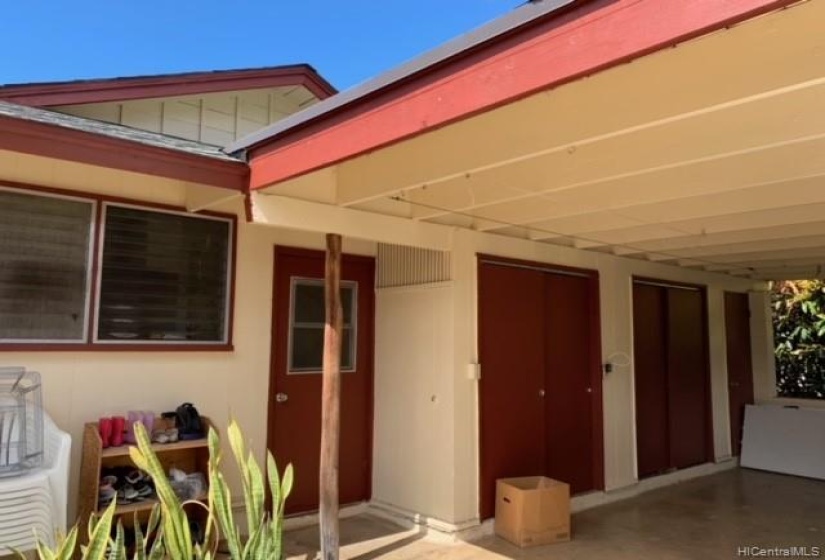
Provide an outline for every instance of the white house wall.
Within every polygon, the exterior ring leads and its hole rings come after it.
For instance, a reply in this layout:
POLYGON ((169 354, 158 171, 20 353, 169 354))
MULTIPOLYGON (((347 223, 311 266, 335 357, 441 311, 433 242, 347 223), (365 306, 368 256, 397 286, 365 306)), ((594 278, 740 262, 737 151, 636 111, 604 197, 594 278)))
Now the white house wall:
MULTIPOLYGON (((602 360, 612 359, 617 365, 603 380, 605 484, 608 493, 636 485, 635 398, 632 361, 633 350, 632 276, 642 276, 707 285, 714 459, 721 462, 731 457, 729 425, 724 312, 725 290, 745 292, 763 287, 760 283, 652 263, 463 230, 454 231, 453 281, 441 284, 379 290, 377 300, 376 397, 374 478, 374 501, 403 514, 420 513, 419 520, 439 527, 443 522, 457 529, 478 523, 478 383, 469 376, 477 359, 477 252, 598 270, 600 277, 602 360)), ((771 348, 763 322, 754 336, 755 369, 765 376, 770 366, 763 363, 771 348)), ((751 296, 756 303, 764 302, 764 291, 751 296)), ((765 320, 765 314, 754 313, 755 321, 765 320)))
MULTIPOLYGON (((418 513, 433 521, 461 527, 478 522, 478 383, 467 374, 477 359, 477 252, 598 270, 600 275, 602 358, 615 357, 617 367, 603 379, 605 481, 608 492, 636 484, 634 388, 632 366, 623 366, 622 355, 633 356, 631 278, 636 275, 707 285, 715 456, 718 461, 730 456, 727 410, 723 292, 765 289, 761 284, 736 278, 465 230, 454 230, 451 282, 378 290, 376 304, 375 436, 373 470, 373 500, 397 510, 418 513)), ((234 323, 234 352, 4 352, 2 362, 39 371, 43 374, 46 407, 57 423, 73 435, 72 512, 75 502, 83 423, 132 409, 167 410, 189 400, 223 427, 233 413, 243 426, 260 458, 266 443, 274 244, 322 249, 324 235, 246 224, 240 198, 213 209, 227 211, 239 216, 234 323)), ((183 206, 189 184, 0 151, 0 179, 183 206)), ((753 313, 753 347, 758 397, 770 398, 771 364, 769 360, 771 345, 765 293, 752 293, 753 313)), ((375 243, 345 240, 344 251, 374 256, 375 243)))
POLYGON ((376 300, 376 349, 373 499, 377 504, 412 514, 443 520, 453 520, 455 505, 453 491, 456 475, 453 454, 455 442, 454 413, 453 357, 454 353, 452 302, 455 294, 450 282, 431 285, 378 289, 376 300))
MULTIPOLYGON (((0 361, 3 365, 19 365, 42 373, 45 408, 60 427, 70 433, 73 439, 70 483, 69 522, 73 521, 76 506, 83 425, 104 416, 123 414, 129 410, 173 410, 183 402, 192 402, 221 429, 226 427, 231 416, 238 419, 258 458, 262 461, 266 443, 269 375, 273 263, 273 248, 276 244, 305 248, 324 249, 324 235, 293 232, 245 223, 242 199, 211 209, 238 215, 234 321, 234 350, 213 352, 185 351, 107 351, 49 352, 37 351, 3 352, 0 361)), ((138 201, 184 206, 187 184, 121 171, 104 170, 90 166, 0 151, 0 181, 21 181, 74 191, 131 198, 138 201)), ((344 251, 374 256, 375 244, 345 240, 344 251)))
POLYGON ((70 114, 109 122, 211 144, 223 146, 266 126, 316 102, 315 96, 303 86, 297 86, 153 99, 60 106, 53 109, 70 114))

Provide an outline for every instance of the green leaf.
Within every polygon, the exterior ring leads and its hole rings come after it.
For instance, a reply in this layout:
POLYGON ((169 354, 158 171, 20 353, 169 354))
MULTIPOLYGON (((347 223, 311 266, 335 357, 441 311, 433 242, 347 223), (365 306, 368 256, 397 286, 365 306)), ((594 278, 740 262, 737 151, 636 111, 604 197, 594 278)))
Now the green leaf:
MULTIPOLYGON (((38 539, 36 542, 36 548, 39 560, 55 560, 56 556, 54 552, 38 539)), ((26 555, 22 552, 14 549, 14 553, 22 560, 26 560, 26 555)))
POLYGON ((174 558, 191 558, 193 553, 191 534, 189 522, 178 497, 172 489, 164 469, 153 450, 151 442, 145 428, 141 422, 134 423, 134 432, 139 447, 130 449, 130 455, 136 466, 150 475, 153 480, 160 504, 165 549, 174 558))
POLYGON ((115 540, 110 542, 109 551, 107 558, 110 560, 126 560, 125 541, 124 529, 119 519, 118 521, 116 531, 116 536, 115 540))
POLYGON ((116 506, 116 500, 113 499, 100 518, 93 522, 94 527, 91 532, 89 542, 85 549, 83 556, 83 560, 105 560, 106 554, 110 539, 110 536, 114 513, 116 506))
POLYGON ((71 560, 74 556, 77 543, 78 532, 77 525, 70 530, 70 532, 62 540, 55 555, 55 560, 71 560))
POLYGON ((220 448, 220 442, 216 431, 211 427, 208 435, 209 455, 209 508, 211 513, 216 518, 221 532, 229 547, 231 558, 236 559, 241 558, 242 546, 240 540, 239 531, 236 526, 231 508, 231 493, 220 470, 221 453, 220 448))
MULTIPOLYGON (((133 518, 134 543, 135 551, 133 556, 133 560, 146 560, 146 550, 147 542, 142 530, 140 521, 136 511, 133 518)), ((154 506, 153 510, 157 508, 154 506)))

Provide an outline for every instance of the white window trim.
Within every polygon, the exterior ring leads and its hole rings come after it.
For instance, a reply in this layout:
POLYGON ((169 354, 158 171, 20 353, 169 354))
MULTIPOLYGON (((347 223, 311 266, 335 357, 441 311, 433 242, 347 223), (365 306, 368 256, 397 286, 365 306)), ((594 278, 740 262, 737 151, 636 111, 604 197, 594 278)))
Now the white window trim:
MULTIPOLYGON (((324 286, 324 279, 296 276, 292 276, 290 280, 289 313, 287 319, 287 332, 288 340, 286 358, 286 375, 317 375, 322 373, 322 369, 304 369, 294 370, 292 364, 293 334, 293 319, 295 315, 295 289, 298 284, 312 284, 324 286)), ((341 287, 352 287, 353 293, 352 319, 351 324, 352 334, 351 338, 352 350, 352 365, 348 368, 341 368, 341 373, 352 373, 357 370, 358 358, 358 323, 359 287, 357 281, 342 280, 340 283, 341 287)))
POLYGON ((235 225, 232 219, 223 217, 198 214, 182 211, 153 208, 136 204, 103 202, 100 220, 100 236, 97 255, 98 269, 96 274, 95 291, 95 300, 92 335, 92 343, 99 346, 112 345, 131 345, 138 347, 145 345, 194 346, 229 345, 231 303, 234 291, 233 278, 234 260, 233 262, 234 231, 235 225), (111 206, 134 209, 147 212, 151 212, 224 222, 228 224, 228 239, 226 260, 227 264, 226 277, 226 293, 224 305, 224 328, 221 340, 205 341, 172 340, 168 339, 146 340, 110 340, 98 338, 100 301, 102 281, 103 255, 106 232, 106 210, 111 206))
POLYGON ((88 244, 86 268, 86 276, 83 313, 83 327, 82 338, 78 339, 18 339, 0 338, 0 344, 55 344, 78 345, 87 344, 89 339, 89 331, 90 325, 89 316, 91 304, 94 255, 95 233, 97 229, 97 200, 81 196, 75 196, 24 189, 0 185, 0 191, 14 192, 29 196, 68 200, 89 204, 90 214, 88 244))

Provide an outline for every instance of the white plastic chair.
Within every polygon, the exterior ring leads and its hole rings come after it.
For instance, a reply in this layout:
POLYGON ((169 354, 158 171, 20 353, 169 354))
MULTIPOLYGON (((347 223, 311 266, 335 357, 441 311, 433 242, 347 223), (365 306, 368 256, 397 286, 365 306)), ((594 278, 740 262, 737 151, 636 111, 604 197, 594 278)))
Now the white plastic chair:
POLYGON ((43 466, 24 475, 0 479, 0 555, 9 554, 13 548, 22 551, 35 549, 38 540, 54 547, 56 532, 66 533, 67 503, 71 439, 68 433, 60 431, 50 418, 44 413, 44 457, 43 466))

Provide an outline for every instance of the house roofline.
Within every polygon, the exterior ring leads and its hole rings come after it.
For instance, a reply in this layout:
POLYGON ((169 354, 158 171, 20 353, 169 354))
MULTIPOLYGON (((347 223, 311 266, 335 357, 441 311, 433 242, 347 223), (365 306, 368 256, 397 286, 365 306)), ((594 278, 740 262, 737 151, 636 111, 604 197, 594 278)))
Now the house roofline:
POLYGON ((468 55, 472 51, 485 47, 500 41, 525 27, 538 22, 549 16, 554 16, 563 9, 572 5, 584 4, 592 0, 531 0, 511 12, 435 48, 411 60, 376 77, 277 122, 236 141, 225 148, 229 153, 256 147, 310 123, 330 116, 354 105, 360 104, 406 82, 420 78, 442 66, 468 55))
POLYGON ((239 161, 222 160, 136 142, 29 120, 0 115, 0 149, 74 162, 168 178, 211 186, 241 191, 248 187, 249 169, 245 162, 239 161))
POLYGON ((0 86, 0 99, 24 105, 41 107, 123 101, 255 89, 290 86, 303 86, 320 99, 326 99, 338 91, 310 65, 299 64, 264 68, 169 74, 162 75, 25 84, 0 86))
POLYGON ((558 86, 746 20, 794 4, 801 0, 697 0, 693 3, 663 2, 656 0, 574 0, 570 2, 545 0, 525 5, 513 12, 524 16, 519 25, 512 14, 444 46, 445 52, 453 54, 426 65, 427 55, 348 92, 341 93, 225 147, 227 152, 246 150, 252 167, 250 189, 258 189, 333 165, 558 86), (420 66, 411 74, 407 72, 416 61, 420 66))

